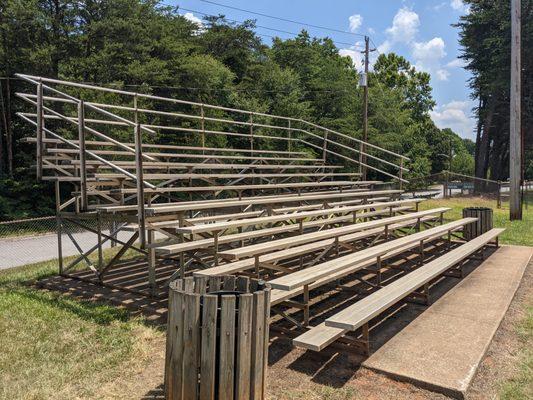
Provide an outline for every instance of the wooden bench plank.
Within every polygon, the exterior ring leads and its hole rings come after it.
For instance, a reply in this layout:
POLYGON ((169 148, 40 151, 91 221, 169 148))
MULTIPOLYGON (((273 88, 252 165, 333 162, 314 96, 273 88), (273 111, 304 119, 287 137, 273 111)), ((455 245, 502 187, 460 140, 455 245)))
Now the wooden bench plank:
MULTIPOLYGON (((218 253, 225 258, 232 259, 236 259, 260 255, 268 252, 302 244, 312 241, 333 238, 343 235, 377 227, 389 225, 399 222, 414 218, 426 216, 432 214, 442 214, 451 208, 441 208, 437 209, 432 209, 414 213, 386 218, 354 224, 342 227, 329 229, 302 235, 272 241, 228 250, 218 253)), ((402 205, 410 201, 398 201, 396 205, 402 205)), ((365 216, 362 213, 360 217, 365 216)))
POLYGON ((325 276, 347 268, 369 259, 376 259, 376 258, 405 245, 422 241, 438 233, 444 234, 457 228, 476 221, 476 218, 465 218, 410 235, 375 246, 369 248, 352 254, 319 264, 314 266, 273 280, 269 282, 272 288, 284 290, 291 290, 296 288, 313 282, 325 276))
POLYGON ((403 204, 411 202, 411 200, 403 200, 401 201, 393 202, 375 203, 343 207, 338 207, 320 210, 306 211, 302 212, 262 217, 251 218, 233 221, 226 221, 207 224, 201 224, 193 226, 185 226, 176 228, 176 232, 187 234, 193 234, 218 231, 241 227, 257 225, 261 225, 278 222, 294 220, 302 221, 303 219, 336 214, 351 213, 372 208, 384 208, 391 207, 395 205, 403 204))
MULTIPOLYGON (((159 180, 168 179, 182 180, 221 179, 251 179, 274 178, 316 178, 341 177, 356 177, 362 175, 359 173, 341 172, 325 173, 244 173, 228 173, 224 174, 216 173, 210 174, 206 173, 202 174, 196 173, 144 173, 142 177, 146 180, 159 180)), ((130 180, 130 178, 121 173, 101 172, 94 174, 94 178, 99 179, 123 179, 130 180)), ((358 181, 359 184, 370 185, 381 182, 379 181, 358 181)))
POLYGON ((450 251, 444 255, 428 263, 352 305, 324 321, 327 326, 351 330, 355 330, 379 314, 420 287, 429 282, 477 251, 499 236, 505 229, 495 228, 450 251))
MULTIPOLYGON (((259 257, 259 262, 276 262, 285 259, 307 254, 314 251, 321 250, 334 243, 334 239, 328 239, 293 247, 283 250, 272 252, 259 257)), ((233 274, 254 268, 255 264, 255 258, 250 258, 233 262, 231 263, 194 272, 194 276, 211 276, 233 274)), ((347 243, 377 235, 384 232, 384 226, 379 228, 371 229, 339 237, 339 243, 347 243)), ((390 226, 390 232, 409 226, 417 222, 417 218, 394 224, 390 226)), ((421 218, 422 221, 430 221, 439 217, 432 215, 421 218)))
MULTIPOLYGON (((209 209, 218 209, 259 205, 279 205, 285 203, 299 203, 313 201, 318 201, 327 203, 329 200, 347 198, 360 198, 362 199, 379 196, 398 196, 403 192, 399 190, 386 190, 370 191, 366 189, 357 188, 355 189, 346 189, 341 192, 334 190, 314 191, 298 194, 280 194, 256 196, 250 196, 239 198, 213 199, 193 201, 187 201, 171 203, 165 203, 146 205, 145 209, 148 215, 152 215, 164 213, 176 213, 188 211, 197 211, 209 209)), ((113 213, 129 211, 136 212, 138 207, 135 205, 101 205, 96 209, 106 212, 113 213)))
MULTIPOLYGON (((350 332, 345 329, 327 326, 324 322, 293 339, 293 346, 304 348, 315 351, 320 351, 339 338, 350 332)), ((323 278, 309 285, 309 290, 311 290, 341 278, 365 268, 375 265, 375 260, 368 260, 357 265, 323 278)), ((303 291, 302 287, 291 291, 286 291, 275 289, 271 291, 271 304, 274 305, 301 294, 303 291)), ((413 243, 390 252, 381 257, 383 261, 397 256, 403 253, 419 246, 419 243, 413 243)), ((429 238, 424 242, 430 242, 443 236, 439 234, 429 238)))
MULTIPOLYGON (((227 185, 200 186, 172 187, 145 188, 144 193, 156 193, 160 192, 177 193, 200 192, 211 192, 234 191, 257 190, 274 190, 287 188, 294 188, 325 187, 355 187, 359 185, 364 185, 367 183, 356 181, 326 181, 322 182, 300 182, 286 183, 264 184, 227 185)), ((125 188, 112 190, 109 193, 124 194, 133 194, 137 193, 137 189, 133 188, 125 188)))
MULTIPOLYGON (((224 244, 262 237, 273 236, 278 234, 296 231, 300 227, 296 224, 292 224, 271 228, 265 228, 239 233, 220 236, 218 240, 219 245, 224 244)), ((168 245, 161 244, 161 247, 156 247, 156 252, 163 254, 175 254, 180 252, 193 250, 212 247, 214 244, 214 238, 208 238, 181 243, 168 245)), ((319 220, 302 223, 304 230, 311 228, 319 227, 336 223, 340 223, 352 220, 352 216, 345 216, 324 220, 319 220)), ((368 213, 367 217, 373 217, 389 213, 389 209, 375 211, 368 213)), ((401 212, 410 210, 411 207, 395 207, 392 212, 401 212)))

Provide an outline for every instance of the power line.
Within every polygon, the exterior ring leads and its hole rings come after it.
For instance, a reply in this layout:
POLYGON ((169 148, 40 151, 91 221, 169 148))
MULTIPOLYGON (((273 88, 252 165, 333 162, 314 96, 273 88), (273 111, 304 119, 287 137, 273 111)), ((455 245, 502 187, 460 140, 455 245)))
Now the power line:
POLYGON ((321 26, 293 20, 275 16, 253 11, 248 10, 236 7, 223 4, 208 0, 198 0, 203 2, 231 9, 238 11, 245 12, 251 14, 265 17, 282 21, 314 28, 328 31, 346 34, 362 37, 365 37, 365 35, 333 28, 321 26))
MULTIPOLYGON (((276 32, 283 33, 295 36, 299 35, 296 33, 279 29, 256 24, 255 26, 258 28, 265 29, 276 32)), ((210 14, 199 11, 186 8, 180 6, 179 9, 182 10, 187 11, 205 16, 210 17, 219 17, 216 15, 210 14)), ((356 48, 356 44, 349 43, 332 40, 333 43, 341 45, 350 46, 356 48)), ((228 18, 226 16, 222 16, 227 20, 231 22, 238 23, 243 23, 245 22, 228 18)), ((275 38, 269 35, 265 35, 257 34, 263 36, 270 37, 275 38)))

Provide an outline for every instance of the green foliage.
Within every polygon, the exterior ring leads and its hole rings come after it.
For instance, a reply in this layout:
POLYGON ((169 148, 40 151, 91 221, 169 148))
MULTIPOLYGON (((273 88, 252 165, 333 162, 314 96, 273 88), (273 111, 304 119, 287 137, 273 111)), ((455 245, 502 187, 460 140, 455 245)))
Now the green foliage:
MULTIPOLYGON (((0 3, 0 75, 11 76, 17 71, 70 80, 89 82, 168 97, 305 119, 357 138, 362 137, 362 88, 358 87, 358 72, 350 58, 341 55, 330 38, 313 38, 305 30, 291 40, 274 39, 268 48, 254 32, 255 22, 231 23, 222 16, 206 18, 201 26, 179 15, 178 10, 155 0, 119 0, 78 2, 70 0, 47 2, 32 0, 7 0, 0 3)), ((429 111, 436 105, 431 95, 430 75, 416 70, 404 57, 388 54, 379 56, 369 80, 369 142, 412 157, 410 176, 421 176, 447 168, 447 160, 439 154, 447 154, 451 136, 454 153, 469 152, 453 132, 438 129, 429 118, 429 111)), ((22 142, 23 137, 34 135, 33 129, 20 122, 14 114, 24 106, 15 101, 12 112, 18 168, 14 178, 1 180, 0 219, 53 213, 50 186, 34 183, 31 170, 33 148, 22 142)), ((184 145, 200 145, 200 138, 196 135, 164 130, 156 136, 146 136, 145 141, 184 145)), ((93 102, 123 102, 119 95, 78 90, 75 94, 93 102)), ((207 136, 207 146, 247 146, 242 137, 207 136)), ((147 108, 154 106, 161 110, 190 112, 194 107, 186 105, 164 104, 143 99, 141 106, 147 108)), ((108 130, 107 134, 120 140, 132 139, 118 126, 108 130)), ((205 116, 220 118, 231 116, 228 111, 208 109, 205 116)), ((261 146, 284 151, 283 143, 263 140, 261 146)), ((392 174, 398 173, 393 167, 368 159, 370 163, 392 174)), ((462 155, 455 162, 461 171, 469 169, 467 157, 462 155)), ((152 124, 163 125, 170 123, 169 116, 156 116, 152 124)), ((178 122, 185 127, 199 128, 199 121, 182 120, 178 122)), ((255 116, 257 123, 268 125, 272 120, 267 117, 255 116)), ((26 88, 21 82, 15 81, 11 94, 26 88)), ((228 129, 222 124, 214 121, 208 128, 215 130, 228 129)), ((335 159, 350 169, 355 165, 344 159, 335 159)), ((60 125, 61 133, 67 137, 75 134, 60 125)), ((342 145, 353 146, 353 142, 342 139, 342 145)), ((256 133, 266 133, 264 127, 258 127, 256 133)), ((384 178, 376 175, 369 178, 384 178)))

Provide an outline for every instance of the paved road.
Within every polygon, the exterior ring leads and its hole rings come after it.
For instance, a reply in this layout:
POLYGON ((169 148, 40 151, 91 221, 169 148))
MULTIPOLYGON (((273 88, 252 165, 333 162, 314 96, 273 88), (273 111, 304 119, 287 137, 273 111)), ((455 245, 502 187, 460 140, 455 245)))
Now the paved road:
MULTIPOLYGON (((0 239, 0 269, 5 269, 28 264, 50 260, 57 259, 57 235, 54 233, 41 235, 25 237, 17 237, 5 239, 0 239)), ((89 249, 96 244, 96 235, 89 232, 73 234, 81 248, 85 251, 89 249)), ((63 249, 63 256, 69 256, 79 254, 78 251, 67 235, 62 235, 63 249)), ((126 241, 131 235, 131 233, 125 232, 120 232, 118 236, 119 240, 126 241)), ((104 248, 110 248, 109 241, 104 244, 104 248)))

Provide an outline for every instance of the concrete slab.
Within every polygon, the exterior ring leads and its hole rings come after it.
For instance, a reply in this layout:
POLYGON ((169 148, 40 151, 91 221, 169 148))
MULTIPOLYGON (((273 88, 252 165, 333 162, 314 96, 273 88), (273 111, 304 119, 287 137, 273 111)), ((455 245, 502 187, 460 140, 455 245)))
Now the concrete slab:
POLYGON ((519 285, 524 272, 533 254, 533 248, 518 246, 502 246, 469 275, 427 309, 406 327, 369 357, 362 365, 367 368, 436 391, 459 398, 463 398, 488 347, 519 285))

